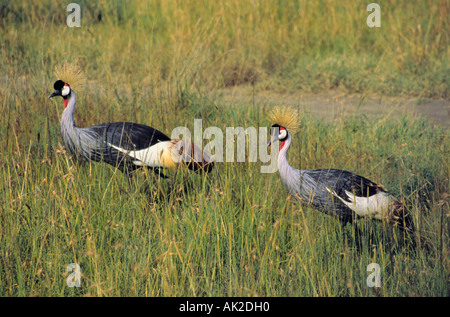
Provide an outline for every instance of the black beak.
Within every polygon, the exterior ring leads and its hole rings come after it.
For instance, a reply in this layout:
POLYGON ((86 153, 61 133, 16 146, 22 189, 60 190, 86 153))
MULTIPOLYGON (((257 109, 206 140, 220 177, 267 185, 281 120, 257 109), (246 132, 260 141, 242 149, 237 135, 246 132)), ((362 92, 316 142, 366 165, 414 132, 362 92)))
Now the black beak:
POLYGON ((278 142, 278 139, 275 135, 269 142, 267 146, 268 147, 270 147, 270 145, 276 142, 277 140, 278 142))
POLYGON ((47 97, 50 98, 57 96, 61 96, 61 91, 59 90, 55 90, 52 94, 47 97))
POLYGON ((279 140, 278 137, 278 128, 274 129, 270 129, 272 130, 271 133, 273 130, 273 136, 269 142, 267 147, 268 147, 272 144, 278 141, 279 140))

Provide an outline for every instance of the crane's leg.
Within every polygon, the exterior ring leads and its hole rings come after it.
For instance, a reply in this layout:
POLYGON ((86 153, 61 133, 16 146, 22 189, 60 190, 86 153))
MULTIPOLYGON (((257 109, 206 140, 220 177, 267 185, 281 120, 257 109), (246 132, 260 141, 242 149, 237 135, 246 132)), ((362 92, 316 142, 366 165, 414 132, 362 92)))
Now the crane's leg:
POLYGON ((395 267, 394 254, 394 248, 395 244, 394 235, 394 227, 392 227, 390 223, 385 219, 383 219, 382 222, 382 226, 384 233, 385 231, 386 240, 385 245, 388 250, 389 254, 390 266, 391 264, 391 266, 393 272, 395 267))
MULTIPOLYGON (((170 196, 172 193, 174 184, 174 180, 170 178, 163 173, 162 172, 159 167, 154 167, 153 170, 155 173, 157 175, 164 179, 166 179, 165 180, 169 186, 169 190, 170 196)), ((162 187, 159 188, 162 190, 162 187)))
POLYGON ((393 228, 397 228, 401 229, 401 233, 400 242, 402 246, 406 245, 414 250, 416 247, 415 228, 411 213, 406 207, 404 203, 398 202, 397 201, 392 204, 392 208, 389 211, 390 217, 389 221, 393 228))
POLYGON ((345 252, 347 248, 348 245, 347 236, 345 233, 345 229, 348 222, 349 221, 341 218, 339 218, 340 227, 339 238, 341 240, 342 244, 342 248, 343 252, 345 252))
POLYGON ((404 213, 399 220, 400 224, 399 228, 401 229, 401 237, 402 245, 406 245, 407 247, 411 247, 414 252, 415 252, 416 248, 416 236, 415 234, 416 232, 414 224, 412 217, 410 213, 404 213))
POLYGON ((168 177, 163 173, 161 171, 158 167, 153 167, 152 169, 154 173, 162 178, 167 179, 168 177))
POLYGON ((340 238, 343 244, 343 250, 345 250, 349 245, 354 244, 357 250, 360 250, 362 246, 362 240, 361 242, 362 233, 356 222, 356 221, 345 219, 340 218, 340 228, 341 226, 340 234, 340 238), (347 224, 349 224, 351 228, 347 228, 347 224))
POLYGON ((132 178, 131 173, 130 175, 127 171, 125 174, 125 175, 128 181, 128 183, 131 189, 132 185, 132 178))
POLYGON ((132 188, 132 176, 129 169, 126 165, 120 165, 116 167, 124 174, 127 179, 129 186, 130 191, 132 188))
POLYGON ((356 248, 359 252, 362 248, 362 232, 359 227, 356 221, 354 221, 352 229, 353 229, 352 233, 354 234, 354 240, 356 248))
POLYGON ((155 174, 166 180, 169 185, 172 186, 173 186, 174 181, 167 176, 162 172, 161 171, 158 167, 154 167, 153 170, 155 174))

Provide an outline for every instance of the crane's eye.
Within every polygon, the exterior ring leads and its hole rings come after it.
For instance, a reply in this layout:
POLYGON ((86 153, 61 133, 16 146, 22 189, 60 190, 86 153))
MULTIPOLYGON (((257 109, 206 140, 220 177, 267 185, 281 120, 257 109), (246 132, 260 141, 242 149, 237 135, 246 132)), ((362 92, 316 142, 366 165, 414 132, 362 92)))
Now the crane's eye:
POLYGON ((280 129, 279 135, 278 139, 281 140, 285 139, 287 136, 287 130, 283 129, 280 129))
POLYGON ((62 88, 61 93, 61 95, 64 97, 68 95, 70 92, 70 87, 67 85, 66 85, 62 88))

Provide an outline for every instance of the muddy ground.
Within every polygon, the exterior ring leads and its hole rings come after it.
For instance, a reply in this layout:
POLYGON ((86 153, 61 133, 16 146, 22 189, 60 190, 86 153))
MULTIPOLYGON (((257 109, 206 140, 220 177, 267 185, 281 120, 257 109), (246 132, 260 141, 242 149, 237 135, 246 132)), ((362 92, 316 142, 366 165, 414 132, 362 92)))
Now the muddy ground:
POLYGON ((429 119, 434 125, 438 125, 446 128, 450 128, 450 100, 438 99, 423 99, 415 97, 391 97, 371 95, 367 95, 362 98, 362 95, 351 95, 338 91, 331 91, 314 94, 285 94, 261 91, 256 92, 250 87, 235 87, 237 88, 223 90, 215 97, 225 102, 237 105, 247 103, 253 103, 257 105, 268 104, 282 104, 295 106, 299 106, 307 112, 311 113, 325 119, 332 119, 357 113, 372 118, 383 118, 391 116, 397 116, 403 113, 409 112, 416 116, 423 116, 429 119))

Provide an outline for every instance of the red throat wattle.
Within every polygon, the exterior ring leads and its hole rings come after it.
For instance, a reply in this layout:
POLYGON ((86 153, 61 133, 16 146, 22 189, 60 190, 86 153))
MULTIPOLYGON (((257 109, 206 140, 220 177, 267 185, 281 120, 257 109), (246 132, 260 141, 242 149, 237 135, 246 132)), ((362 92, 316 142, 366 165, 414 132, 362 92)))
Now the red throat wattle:
MULTIPOLYGON (((64 98, 64 106, 66 109, 68 102, 68 98, 64 98)), ((64 86, 68 86, 68 87, 70 86, 66 83, 65 82, 64 86)))
MULTIPOLYGON (((284 146, 286 141, 282 141, 280 145, 280 150, 283 149, 284 146)), ((280 131, 285 130, 285 128, 281 127, 280 126, 280 131)))

